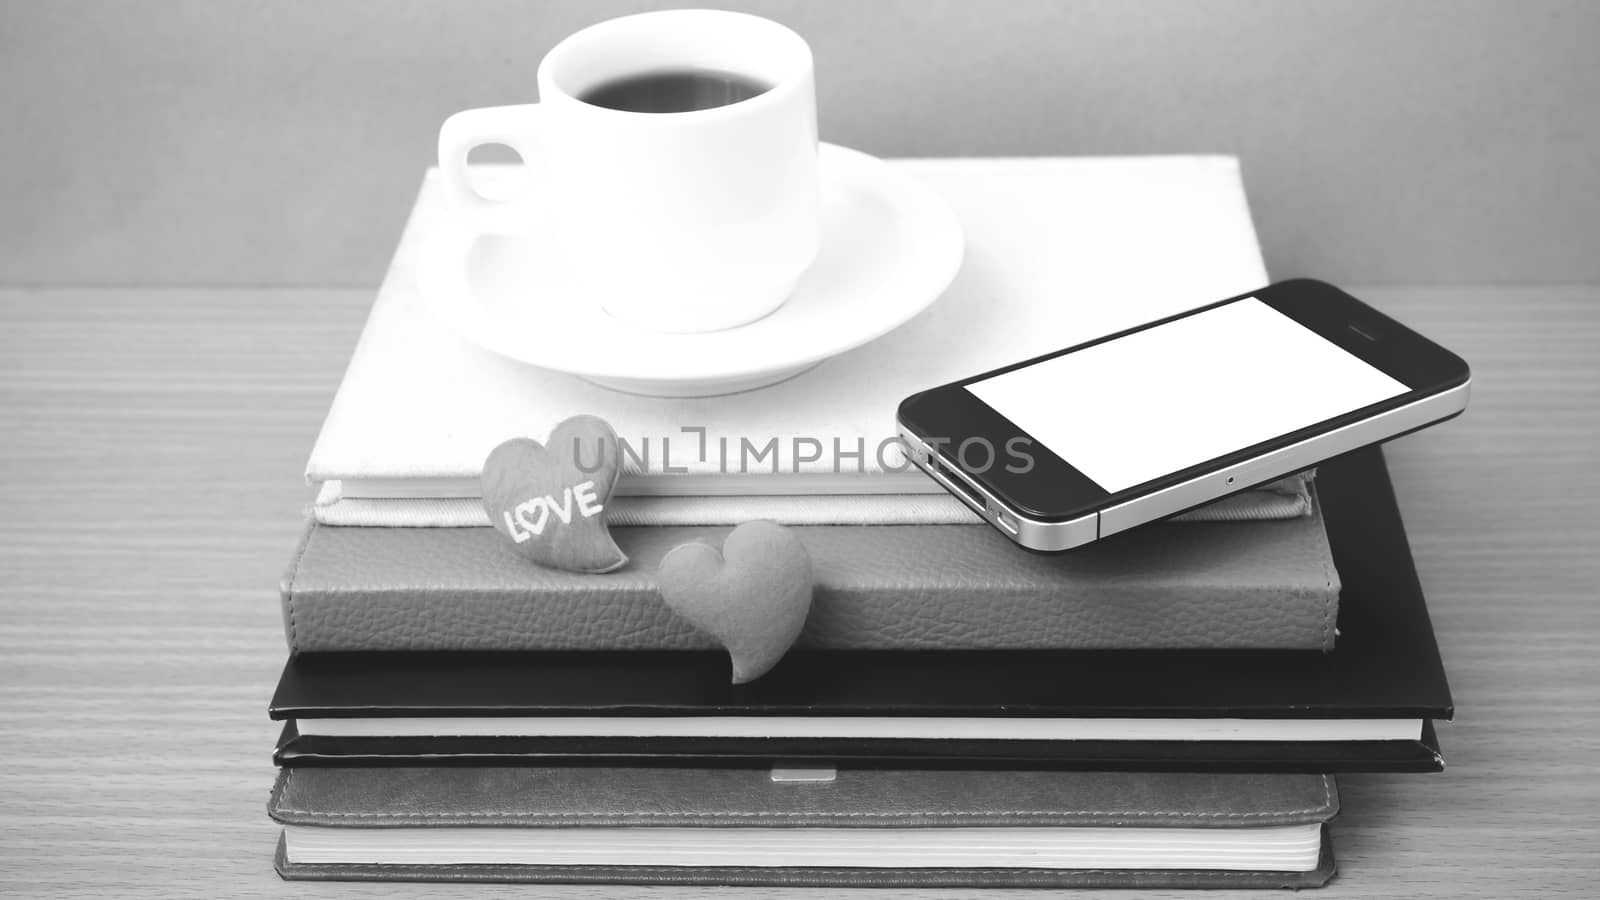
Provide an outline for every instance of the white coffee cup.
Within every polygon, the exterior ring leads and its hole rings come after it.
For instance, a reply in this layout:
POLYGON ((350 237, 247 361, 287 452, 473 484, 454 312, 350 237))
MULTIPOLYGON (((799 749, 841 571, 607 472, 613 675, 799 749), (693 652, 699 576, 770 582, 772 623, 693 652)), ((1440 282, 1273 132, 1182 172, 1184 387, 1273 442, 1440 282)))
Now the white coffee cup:
POLYGON ((582 297, 560 299, 597 303, 613 316, 645 329, 673 332, 715 331, 755 321, 781 306, 818 252, 820 221, 813 60, 808 44, 790 29, 757 16, 714 10, 673 10, 628 16, 596 24, 564 39, 545 56, 537 71, 540 103, 466 110, 449 117, 439 132, 439 163, 443 181, 456 206, 475 226, 491 232, 530 232, 540 252, 559 254, 582 297), (599 106, 581 99, 599 87, 638 75, 691 71, 728 73, 769 87, 763 93, 727 105, 681 112, 633 112, 599 106), (470 183, 467 156, 476 145, 506 144, 523 156, 528 188, 509 199, 485 199, 470 183))

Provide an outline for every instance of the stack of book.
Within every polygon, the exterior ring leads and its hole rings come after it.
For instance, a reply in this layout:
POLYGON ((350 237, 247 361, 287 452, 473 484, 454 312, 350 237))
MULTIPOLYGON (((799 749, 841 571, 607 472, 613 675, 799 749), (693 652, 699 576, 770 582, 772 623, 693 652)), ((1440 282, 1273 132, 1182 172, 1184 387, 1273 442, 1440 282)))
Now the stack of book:
POLYGON ((1371 448, 1326 464, 1315 479, 1293 478, 1060 557, 1020 550, 915 471, 901 471, 875 449, 892 434, 894 405, 910 392, 1250 289, 1267 282, 1234 161, 1209 157, 1131 160, 953 160, 898 163, 951 200, 967 231, 967 266, 947 295, 907 327, 778 386, 729 397, 669 400, 624 395, 496 358, 433 326, 416 299, 411 255, 440 199, 428 179, 307 468, 320 490, 281 592, 290 656, 270 710, 284 725, 269 813, 283 825, 277 868, 287 878, 831 885, 1097 885, 1316 886, 1333 873, 1327 822, 1339 811, 1334 772, 1439 770, 1432 720, 1451 716, 1451 700, 1380 452, 1371 448), (476 492, 478 468, 494 445, 581 413, 604 416, 639 454, 608 509, 628 566, 603 576, 536 568, 489 527, 476 492), (765 677, 733 686, 726 654, 661 603, 654 572, 665 551, 696 539, 719 546, 732 525, 759 517, 789 524, 811 555, 817 587, 798 645, 765 677), (742 439, 779 450, 756 471, 729 462, 742 439))

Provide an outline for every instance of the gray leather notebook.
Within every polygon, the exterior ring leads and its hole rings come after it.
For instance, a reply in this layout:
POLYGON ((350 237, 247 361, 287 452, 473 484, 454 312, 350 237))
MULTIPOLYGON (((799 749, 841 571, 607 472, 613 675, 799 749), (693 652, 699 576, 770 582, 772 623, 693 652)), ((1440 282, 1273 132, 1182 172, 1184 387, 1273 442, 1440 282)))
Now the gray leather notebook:
MULTIPOLYGON (((1063 555, 1041 555, 1019 549, 986 525, 794 526, 813 559, 817 584, 812 610, 797 646, 821 649, 1267 648, 1330 651, 1334 642, 1340 588, 1319 506, 1307 517, 1277 521, 1157 524, 1063 555)), ((311 523, 281 587, 287 642, 293 651, 713 649, 716 645, 664 607, 653 578, 662 555, 680 543, 698 540, 720 546, 728 527, 666 526, 613 529, 630 562, 618 573, 581 575, 540 568, 520 558, 493 529, 336 527, 311 523)))
POLYGON ((268 813, 284 826, 276 868, 287 879, 635 883, 831 886, 952 886, 1315 887, 1330 879, 1334 865, 1325 825, 1339 810, 1334 778, 1322 775, 758 769, 610 768, 586 767, 307 769, 283 770, 270 797, 268 813))

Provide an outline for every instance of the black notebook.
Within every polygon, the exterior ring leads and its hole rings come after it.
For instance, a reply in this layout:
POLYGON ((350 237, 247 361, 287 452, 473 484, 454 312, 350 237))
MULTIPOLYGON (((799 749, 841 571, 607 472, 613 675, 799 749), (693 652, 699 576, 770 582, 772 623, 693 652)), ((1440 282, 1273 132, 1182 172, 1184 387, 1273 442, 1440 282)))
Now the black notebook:
POLYGON ((709 652, 375 653, 305 654, 290 658, 270 712, 289 723, 276 758, 285 765, 610 761, 756 764, 776 758, 848 761, 852 764, 1340 771, 1432 771, 1442 766, 1430 721, 1451 718, 1452 701, 1380 450, 1368 447, 1320 467, 1319 488, 1334 556, 1344 582, 1338 644, 1331 654, 1249 650, 987 651, 795 651, 754 684, 731 685, 726 658, 709 652))

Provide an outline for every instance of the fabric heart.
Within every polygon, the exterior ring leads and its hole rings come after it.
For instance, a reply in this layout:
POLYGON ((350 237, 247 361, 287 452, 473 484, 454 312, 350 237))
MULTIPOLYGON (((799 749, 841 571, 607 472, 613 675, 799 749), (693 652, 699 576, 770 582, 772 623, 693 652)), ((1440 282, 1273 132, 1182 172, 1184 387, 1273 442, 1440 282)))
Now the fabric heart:
POLYGON ((482 501, 493 527, 512 540, 518 552, 539 565, 584 573, 604 573, 622 567, 628 560, 609 533, 604 513, 621 470, 620 449, 616 433, 605 420, 584 414, 564 420, 550 434, 547 446, 528 438, 515 438, 501 443, 486 457, 481 476, 482 501))
POLYGON ((666 554, 659 566, 659 587, 667 607, 719 642, 730 652, 733 684, 741 684, 762 676, 779 661, 801 632, 811 606, 814 583, 811 562, 801 540, 785 527, 765 520, 738 525, 725 539, 722 551, 703 543, 683 544, 666 554))

